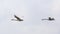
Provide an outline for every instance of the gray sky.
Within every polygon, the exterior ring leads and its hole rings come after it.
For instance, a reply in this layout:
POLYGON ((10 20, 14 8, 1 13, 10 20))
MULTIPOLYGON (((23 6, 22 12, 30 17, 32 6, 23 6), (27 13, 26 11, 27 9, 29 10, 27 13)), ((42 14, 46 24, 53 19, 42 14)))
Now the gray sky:
POLYGON ((60 20, 59 22, 60 18, 59 20, 60 15, 59 10, 60 12, 60 0, 0 0, 0 34, 60 34, 60 20), (14 19, 14 15, 13 17, 14 14, 24 19, 24 21, 20 22, 15 21, 11 21, 11 19, 14 19), (46 18, 50 17, 49 16, 53 17, 57 20, 53 21, 43 21, 40 19, 46 18), (22 17, 23 16, 25 17, 22 17))

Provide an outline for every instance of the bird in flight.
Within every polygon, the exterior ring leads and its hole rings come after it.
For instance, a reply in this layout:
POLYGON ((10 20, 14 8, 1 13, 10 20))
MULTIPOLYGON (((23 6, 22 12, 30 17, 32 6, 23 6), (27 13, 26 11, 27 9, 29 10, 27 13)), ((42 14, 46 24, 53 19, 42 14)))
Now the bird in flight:
POLYGON ((52 21, 56 19, 49 17, 47 18, 49 19, 41 19, 43 20, 47 20, 52 21))
POLYGON ((18 21, 22 21, 24 20, 20 18, 15 15, 13 16, 17 19, 11 19, 13 20, 18 21))

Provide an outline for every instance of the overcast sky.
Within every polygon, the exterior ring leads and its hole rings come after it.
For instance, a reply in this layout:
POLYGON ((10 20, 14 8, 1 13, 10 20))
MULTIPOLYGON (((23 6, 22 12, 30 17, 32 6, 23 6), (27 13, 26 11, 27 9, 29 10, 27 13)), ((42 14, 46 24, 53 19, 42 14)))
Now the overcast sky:
POLYGON ((60 0, 0 0, 0 34, 60 34, 60 20, 59 22, 60 18, 60 12, 59 14, 60 10, 60 0), (13 21, 10 19, 14 19, 14 15, 18 15, 17 16, 24 19, 25 20, 21 22, 17 21, 13 21), (49 17, 54 17, 55 19, 55 21, 51 21, 45 20, 47 21, 43 21, 40 19, 47 18, 49 17), (24 17, 23 18, 23 16, 24 16, 24 17))

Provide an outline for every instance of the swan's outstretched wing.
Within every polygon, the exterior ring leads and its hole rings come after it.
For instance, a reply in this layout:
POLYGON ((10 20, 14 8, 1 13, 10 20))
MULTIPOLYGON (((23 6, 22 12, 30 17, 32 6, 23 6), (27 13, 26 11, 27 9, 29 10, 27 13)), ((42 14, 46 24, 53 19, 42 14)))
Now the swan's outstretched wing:
POLYGON ((13 16, 18 20, 22 20, 20 18, 15 15, 13 16))

